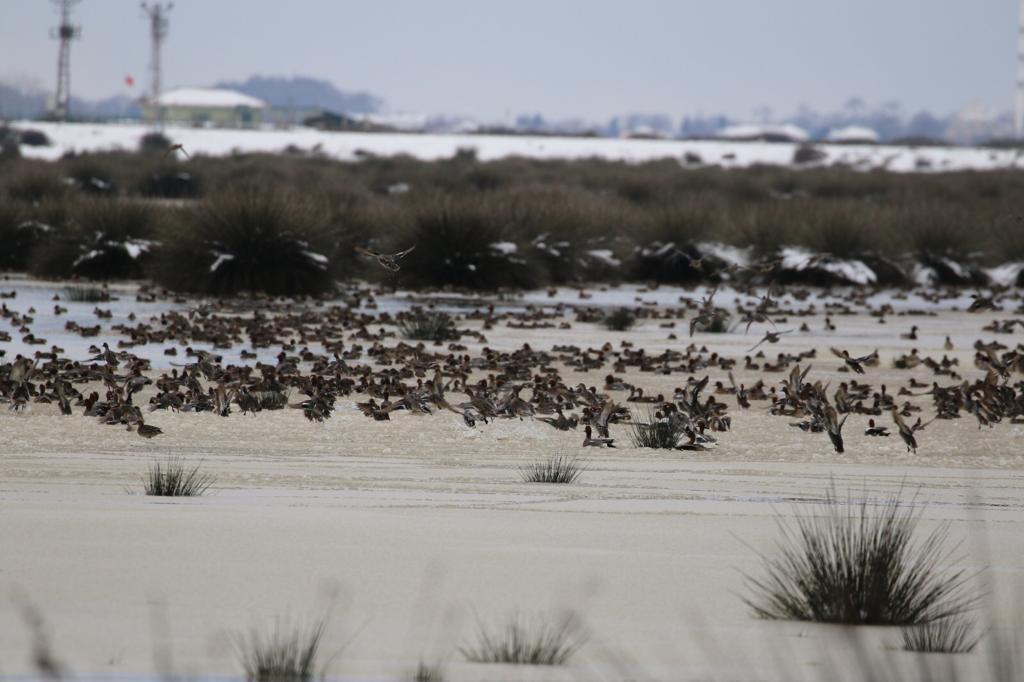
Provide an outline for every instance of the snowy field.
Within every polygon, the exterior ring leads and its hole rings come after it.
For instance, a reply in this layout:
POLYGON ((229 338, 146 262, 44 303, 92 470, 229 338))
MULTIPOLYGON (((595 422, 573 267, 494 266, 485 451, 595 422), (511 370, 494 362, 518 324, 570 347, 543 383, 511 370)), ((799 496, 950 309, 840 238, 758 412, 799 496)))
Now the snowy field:
MULTIPOLYGON (((279 153, 289 147, 318 152, 337 160, 352 161, 370 154, 380 156, 406 154, 424 160, 449 158, 459 150, 473 148, 481 161, 517 156, 540 159, 575 159, 595 157, 632 163, 668 158, 683 160, 688 153, 700 158, 698 163, 732 168, 758 164, 791 165, 797 143, 657 140, 438 134, 328 132, 298 127, 286 130, 209 129, 171 126, 166 129, 167 136, 193 154, 221 156, 233 153, 279 153)), ((818 165, 845 165, 863 170, 884 169, 900 172, 915 171, 992 170, 1024 166, 1019 151, 961 147, 914 147, 815 144, 826 156, 818 165)), ((12 124, 14 128, 43 130, 53 143, 48 147, 21 147, 26 157, 54 160, 66 153, 137 149, 140 138, 150 129, 140 124, 98 124, 21 121, 12 124)))
MULTIPOLYGON (((907 453, 899 439, 862 436, 868 417, 852 414, 846 427, 847 454, 835 455, 825 434, 804 434, 759 404, 740 412, 733 396, 724 396, 734 424, 708 452, 655 451, 632 447, 624 425, 612 425, 618 449, 580 448, 581 432, 556 430, 536 420, 503 419, 472 429, 454 414, 398 414, 388 423, 364 418, 350 398, 340 398, 333 418, 317 424, 288 409, 251 416, 154 412, 146 418, 165 432, 153 441, 82 416, 60 417, 56 405, 32 403, 22 412, 0 412, 0 593, 13 596, 0 607, 0 675, 33 675, 33 640, 17 603, 28 598, 43 618, 54 656, 67 670, 86 679, 159 680, 170 674, 196 679, 240 679, 233 638, 284 613, 295 622, 320 616, 331 603, 324 649, 329 680, 408 680, 418 660, 442 663, 448 680, 863 680, 869 676, 851 657, 847 630, 830 626, 757 620, 744 603, 744 573, 758 574, 757 551, 771 552, 776 539, 775 516, 797 501, 819 500, 832 479, 842 493, 884 495, 901 487, 917 494, 926 531, 947 520, 962 546, 945 565, 984 573, 995 586, 993 605, 981 619, 992 628, 977 651, 955 659, 964 679, 983 679, 989 645, 1018 626, 1024 571, 1024 425, 1006 423, 980 430, 973 417, 937 421, 920 434, 920 453, 907 453), (514 611, 525 615, 575 612, 589 636, 568 667, 536 668, 467 663, 458 647, 473 644, 478 622, 497 624, 514 611), (140 496, 140 478, 151 462, 181 454, 217 477, 211 494, 187 501, 140 496), (583 456, 587 467, 579 483, 567 487, 522 483, 518 468, 555 452, 583 456)), ((827 348, 836 345, 858 356, 879 349, 881 363, 862 380, 896 389, 910 378, 931 383, 927 369, 894 370, 893 359, 916 348, 923 355, 955 358, 966 380, 985 374, 973 366, 974 341, 1020 343, 1023 331, 993 334, 981 327, 1015 315, 1012 310, 967 315, 968 296, 939 300, 885 292, 872 295, 869 305, 892 304, 886 325, 864 312, 831 316, 836 329, 826 329, 823 314, 807 317, 808 331, 783 335, 766 355, 816 350, 812 375, 835 386, 851 377, 827 348), (912 325, 920 326, 916 340, 902 338, 912 325)), ((0 290, 18 292, 5 306, 23 313, 34 307, 33 333, 85 360, 88 343, 119 339, 110 326, 199 303, 135 303, 132 285, 116 288, 117 302, 65 303, 67 314, 51 314, 59 283, 6 281, 0 290), (67 320, 104 326, 99 338, 81 339, 63 331, 67 320), (112 318, 96 320, 95 307, 111 311, 112 318)), ((466 338, 467 353, 572 344, 582 348, 629 343, 652 352, 690 344, 682 323, 676 341, 654 320, 622 333, 588 323, 526 331, 499 324, 486 332, 487 343, 466 338)), ((534 292, 500 305, 675 306, 706 291, 625 286, 591 290, 584 301, 576 291, 534 292)), ((868 627, 864 647, 890 670, 920 671, 920 657, 899 651, 897 631, 868 627)), ((765 330, 695 334, 692 343, 740 359, 765 330)), ((615 373, 652 393, 669 393, 687 377, 629 370, 615 373)), ((424 299, 403 293, 378 297, 376 313, 400 310, 424 299)), ((780 307, 841 304, 836 295, 781 299, 780 307)), ((162 371, 171 367, 159 344, 132 348, 162 371)), ((777 383, 781 376, 747 370, 736 367, 736 381, 777 383)), ((447 296, 439 305, 458 314, 486 302, 447 296)), ((605 372, 567 372, 567 383, 603 384, 605 372)), ((0 345, 10 356, 33 351, 17 338, 0 345)), ((716 299, 729 308, 746 295, 722 289, 716 299)), ((479 330, 480 321, 459 321, 458 327, 479 330)), ((713 368, 711 382, 728 378, 713 368)))

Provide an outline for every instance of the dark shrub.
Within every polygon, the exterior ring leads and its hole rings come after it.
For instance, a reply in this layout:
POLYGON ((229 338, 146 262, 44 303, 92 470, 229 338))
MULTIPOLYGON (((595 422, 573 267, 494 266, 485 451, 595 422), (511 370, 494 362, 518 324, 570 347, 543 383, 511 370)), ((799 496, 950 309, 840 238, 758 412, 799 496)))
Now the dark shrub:
POLYGON ((410 313, 402 316, 399 321, 399 329, 404 339, 416 340, 433 341, 437 342, 458 339, 460 335, 450 315, 443 312, 426 311, 422 309, 416 309, 410 313))
POLYGON ((500 209, 492 202, 471 198, 459 199, 440 198, 415 205, 410 215, 411 225, 391 245, 393 252, 416 245, 416 251, 405 260, 401 271, 397 276, 398 281, 430 286, 493 290, 503 287, 518 288, 533 288, 539 281, 538 268, 527 260, 503 223, 500 209))
POLYGON ((727 227, 725 241, 729 243, 745 246, 752 246, 757 255, 770 257, 776 254, 781 246, 801 243, 796 237, 799 233, 799 223, 788 201, 766 204, 750 204, 734 212, 727 227))
POLYGON ((961 571, 944 571, 943 564, 950 558, 943 549, 948 533, 948 523, 939 526, 921 541, 914 538, 921 513, 913 505, 902 502, 898 493, 882 503, 856 499, 838 500, 833 486, 827 491, 823 509, 809 509, 788 521, 779 520, 782 536, 777 557, 764 557, 765 578, 748 579, 758 596, 745 600, 759 617, 863 625, 916 625, 957 616, 972 608, 976 599, 967 591, 967 576, 961 571))
POLYGON ((635 204, 645 204, 654 203, 664 197, 666 192, 664 185, 659 183, 648 178, 627 178, 622 180, 617 188, 617 195, 635 204))
POLYGON ((21 158, 20 145, 20 139, 18 133, 6 126, 0 126, 0 160, 6 160, 21 158))
POLYGON ((23 160, 5 182, 7 193, 11 198, 27 202, 39 202, 46 199, 59 198, 68 193, 69 186, 52 166, 35 164, 27 165, 23 160))
POLYGON ((620 249, 616 242, 621 234, 634 233, 640 211, 619 199, 591 195, 575 190, 529 187, 506 192, 501 195, 501 213, 495 219, 512 226, 518 238, 512 240, 526 244, 525 255, 530 262, 536 264, 548 283, 557 284, 585 281, 618 281, 624 276, 615 255, 620 249))
POLYGON ((635 237, 640 242, 634 251, 629 270, 632 279, 644 281, 651 280, 666 283, 688 284, 716 278, 726 264, 719 259, 709 256, 703 258, 696 245, 699 240, 713 231, 720 213, 712 201, 699 200, 662 206, 652 211, 650 227, 635 237))
POLYGON ((904 287, 910 285, 910 280, 903 267, 891 259, 872 253, 866 253, 859 256, 860 260, 875 273, 876 279, 875 285, 882 286, 904 287))
POLYGON ((930 268, 934 271, 934 284, 941 286, 988 286, 988 276, 981 270, 960 254, 952 252, 941 253, 925 252, 918 256, 918 261, 924 266, 930 268))
POLYGON ((800 230, 795 236, 800 244, 817 253, 829 254, 838 258, 856 258, 881 246, 886 236, 878 229, 874 208, 855 201, 835 200, 828 202, 812 199, 791 202, 793 220, 800 230))
POLYGON ((334 286, 328 257, 324 255, 328 241, 325 229, 327 215, 319 204, 310 199, 282 193, 237 192, 217 195, 207 199, 195 210, 181 213, 177 226, 166 234, 165 243, 153 268, 153 276, 161 284, 173 290, 225 295, 247 292, 261 292, 273 295, 318 295, 332 291, 334 286))
POLYGON ((28 146, 51 146, 51 141, 44 131, 33 129, 23 129, 17 132, 21 144, 28 146))
POLYGON ((98 196, 113 196, 117 194, 118 188, 109 164, 93 159, 87 159, 77 160, 73 163, 69 172, 69 177, 73 180, 76 187, 83 193, 98 196))
POLYGON ((186 171, 180 167, 167 165, 145 171, 137 186, 138 193, 144 197, 171 199, 187 199, 199 197, 201 193, 201 182, 195 173, 190 170, 186 171))
POLYGON ((968 227, 975 221, 970 208, 958 202, 950 202, 942 200, 930 203, 910 204, 901 205, 887 215, 888 223, 885 227, 904 237, 907 249, 917 254, 949 254, 958 257, 966 256, 977 248, 977 240, 985 231, 968 227))
POLYGON ((823 151, 812 145, 808 144, 802 144, 795 149, 793 156, 793 164, 800 165, 821 162, 827 158, 827 154, 823 151))
POLYGON ((155 153, 165 154, 172 144, 171 140, 167 136, 160 132, 150 132, 145 134, 140 138, 139 145, 139 151, 143 153, 148 153, 157 154, 155 153))
POLYGON ((120 279, 137 279, 143 276, 146 263, 159 244, 155 239, 157 215, 153 208, 139 202, 91 199, 71 202, 65 215, 60 216, 61 208, 56 207, 48 213, 58 218, 48 239, 36 248, 32 260, 32 273, 38 276, 61 279, 77 276, 97 280, 120 279))
POLYGON ((13 202, 0 200, 0 266, 0 270, 26 270, 29 258, 33 249, 45 235, 47 227, 28 219, 28 214, 20 204, 13 202))
POLYGON ((624 307, 620 307, 610 312, 606 313, 602 321, 603 326, 610 331, 625 331, 631 328, 636 324, 637 318, 635 313, 631 310, 624 307))
POLYGON ((355 276, 380 276, 381 270, 377 263, 356 253, 355 247, 378 243, 381 237, 401 230, 406 222, 406 213, 395 202, 374 198, 365 192, 327 197, 331 207, 329 223, 327 230, 330 243, 328 251, 336 279, 343 279, 355 276))

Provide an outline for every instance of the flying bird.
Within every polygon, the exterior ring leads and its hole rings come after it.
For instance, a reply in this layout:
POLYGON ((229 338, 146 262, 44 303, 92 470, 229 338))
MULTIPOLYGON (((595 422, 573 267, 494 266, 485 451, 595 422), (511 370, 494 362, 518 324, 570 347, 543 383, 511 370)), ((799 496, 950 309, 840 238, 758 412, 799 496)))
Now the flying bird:
POLYGON ((383 254, 355 245, 354 250, 362 255, 377 259, 378 264, 385 269, 391 272, 397 272, 401 269, 400 262, 404 258, 415 249, 415 245, 409 248, 399 252, 391 254, 383 254))
POLYGON ((858 374, 864 374, 863 364, 874 359, 877 353, 877 350, 868 355, 860 357, 852 357, 846 349, 841 350, 834 347, 830 347, 831 352, 838 357, 844 360, 845 365, 858 374))
POLYGON ((705 327, 712 325, 717 320, 724 319, 725 313, 714 306, 713 300, 717 290, 717 286, 702 300, 698 314, 691 319, 689 326, 689 333, 691 337, 698 326, 705 327))
POLYGON ((898 409, 894 406, 892 409, 892 415, 901 437, 907 447, 907 451, 916 454, 918 446, 915 435, 916 432, 924 429, 930 422, 923 423, 920 417, 914 424, 908 426, 904 421, 898 409))
POLYGON ((794 330, 790 329, 785 331, 768 331, 762 339, 747 351, 749 353, 753 351, 761 345, 766 342, 774 344, 780 340, 781 335, 790 333, 794 330))
POLYGON ((181 143, 177 143, 169 146, 165 152, 164 157, 172 155, 177 151, 181 151, 187 159, 191 158, 181 143))

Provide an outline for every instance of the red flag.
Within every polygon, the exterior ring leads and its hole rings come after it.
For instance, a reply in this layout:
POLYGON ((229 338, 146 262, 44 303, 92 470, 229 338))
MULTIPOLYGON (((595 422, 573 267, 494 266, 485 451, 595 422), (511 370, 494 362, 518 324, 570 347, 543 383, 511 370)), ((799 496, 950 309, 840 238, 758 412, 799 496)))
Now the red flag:
POLYGON ((130 75, 126 75, 124 79, 124 81, 127 87, 133 87, 135 82, 133 77, 130 75))

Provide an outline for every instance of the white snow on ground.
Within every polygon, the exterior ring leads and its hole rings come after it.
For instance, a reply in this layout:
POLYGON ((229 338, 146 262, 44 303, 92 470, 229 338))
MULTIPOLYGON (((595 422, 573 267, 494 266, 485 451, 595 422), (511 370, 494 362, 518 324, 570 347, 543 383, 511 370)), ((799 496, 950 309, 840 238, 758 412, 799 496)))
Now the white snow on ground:
POLYGON ((950 269, 958 277, 965 279, 970 277, 970 272, 959 263, 949 258, 944 257, 939 260, 950 269))
POLYGON ((561 255, 562 249, 567 249, 571 247, 571 243, 562 239, 549 245, 547 241, 550 236, 550 233, 543 233, 533 238, 531 243, 534 247, 547 253, 552 256, 557 257, 561 255))
MULTIPOLYGON (((814 267, 831 273, 849 282, 862 285, 874 283, 877 279, 875 273, 865 264, 861 260, 827 258, 816 263, 814 267)), ((799 247, 786 247, 781 250, 782 268, 800 271, 807 269, 810 259, 816 255, 809 250, 799 247)))
POLYGON ((864 285, 876 283, 877 278, 876 274, 862 261, 854 259, 846 260, 832 260, 824 262, 820 265, 821 268, 838 276, 849 282, 864 285))
POLYGON ((621 266, 621 261, 615 257, 612 251, 607 249, 594 249, 587 252, 590 257, 600 261, 609 266, 616 268, 621 266))
POLYGON ((743 267, 748 265, 750 261, 751 248, 747 247, 746 248, 715 242, 701 242, 695 246, 700 252, 720 259, 731 265, 735 265, 743 267))
POLYGON ((303 255, 313 262, 322 269, 328 265, 329 261, 326 255, 310 251, 302 251, 303 255))
POLYGON ((1020 262, 1015 262, 988 269, 984 271, 993 285, 1006 286, 1014 286, 1019 276, 1022 269, 1024 269, 1024 263, 1020 262))
POLYGON ((141 254, 148 252, 157 243, 151 240, 138 239, 125 241, 122 245, 133 260, 138 258, 141 254))
POLYGON ((95 258, 102 254, 104 252, 94 249, 80 256, 74 261, 72 265, 72 269, 77 268, 81 263, 86 262, 95 258))
MULTIPOLYGON (((576 159, 596 157, 633 163, 666 158, 682 159, 686 153, 698 155, 704 164, 716 164, 726 167, 744 167, 756 164, 790 165, 798 144, 709 140, 656 140, 514 136, 331 132, 299 127, 286 130, 214 129, 168 126, 164 133, 176 143, 181 143, 190 154, 221 156, 236 152, 253 153, 278 153, 290 145, 303 149, 317 148, 319 152, 337 160, 354 161, 368 154, 382 156, 406 154, 425 160, 451 158, 459 149, 474 148, 478 158, 485 161, 514 156, 542 159, 576 159)), ((901 146, 820 144, 816 147, 826 154, 825 165, 842 163, 859 169, 882 168, 898 172, 909 171, 979 170, 1024 167, 1024 162, 1015 151, 964 147, 938 147, 923 149, 901 146)), ((66 153, 111 150, 137 150, 140 138, 151 130, 142 124, 99 124, 22 121, 11 124, 18 129, 35 129, 44 132, 54 143, 48 147, 21 146, 25 157, 56 160, 66 153)))
POLYGON ((33 220, 21 222, 17 227, 17 229, 35 229, 44 232, 50 232, 53 228, 48 224, 33 220))
POLYGON ((490 244, 490 248, 497 253, 508 256, 517 253, 518 247, 515 243, 503 241, 504 242, 497 242, 490 244))
POLYGON ((808 250, 801 247, 786 247, 781 250, 781 267, 785 269, 800 270, 804 269, 808 263, 815 254, 808 250))
POLYGON ((930 286, 937 280, 937 274, 934 268, 917 263, 914 266, 911 275, 911 279, 916 285, 925 287, 930 286))
POLYGON ((223 263, 234 259, 236 257, 232 254, 222 253, 217 253, 217 258, 211 265, 209 269, 210 273, 218 271, 217 270, 223 263))
POLYGON ((659 257, 663 257, 667 255, 677 248, 674 242, 668 242, 660 248, 655 251, 653 255, 659 257))

